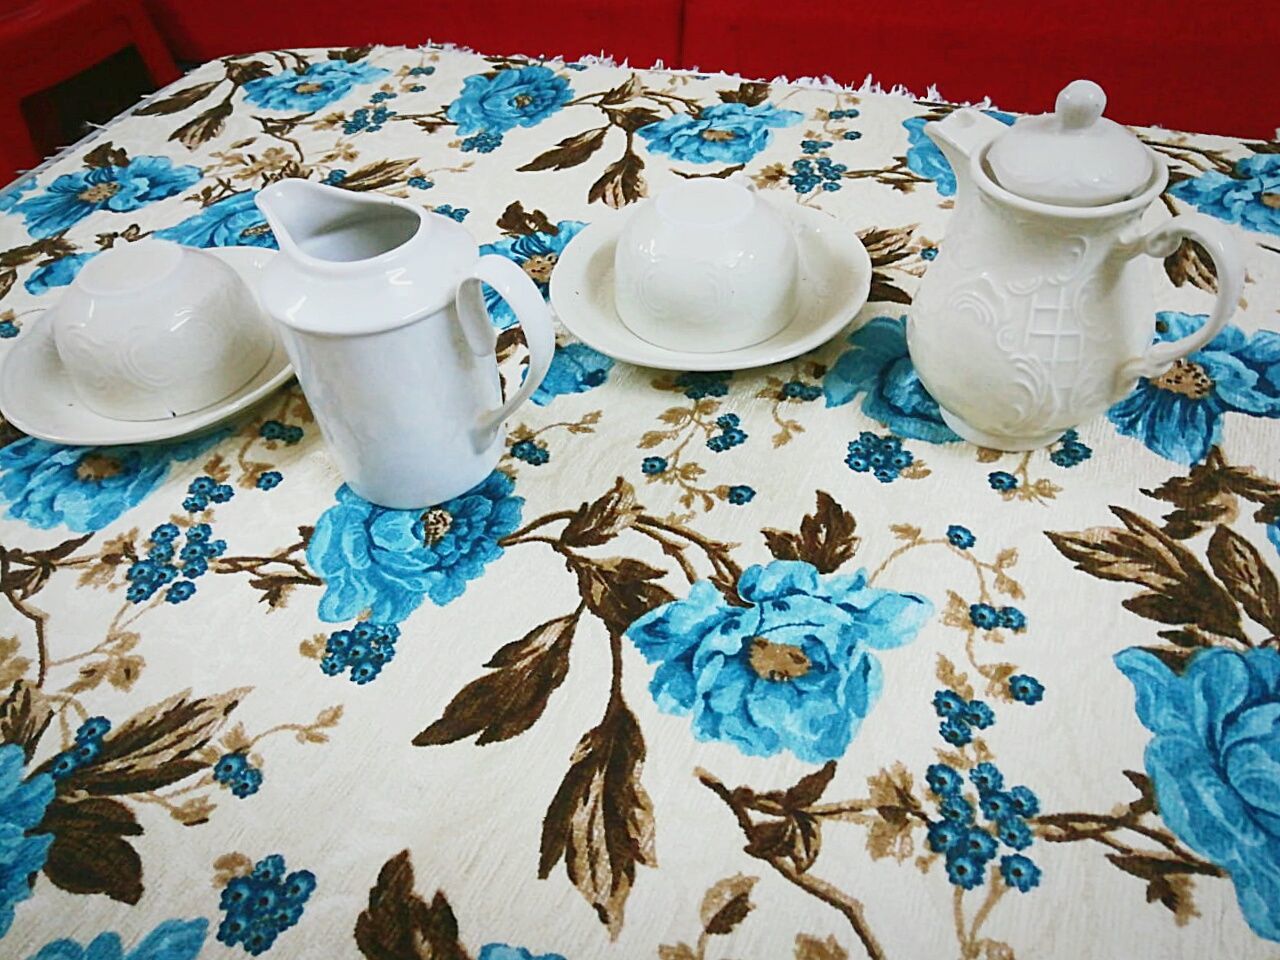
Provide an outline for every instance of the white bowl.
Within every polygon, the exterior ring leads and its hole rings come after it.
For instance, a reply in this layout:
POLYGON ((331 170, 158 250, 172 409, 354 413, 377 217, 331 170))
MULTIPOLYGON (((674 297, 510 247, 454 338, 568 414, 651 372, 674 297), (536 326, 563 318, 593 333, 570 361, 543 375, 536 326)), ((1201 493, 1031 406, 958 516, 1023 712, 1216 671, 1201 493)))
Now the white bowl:
POLYGON ((212 254, 165 241, 147 239, 114 247, 89 261, 50 313, 56 349, 79 399, 91 410, 103 416, 126 421, 160 420, 184 415, 223 401, 255 377, 270 357, 273 345, 269 325, 263 323, 257 300, 236 271, 212 254))
POLYGON ((639 337, 661 347, 693 352, 719 352, 739 349, 768 339, 788 325, 795 311, 799 267, 796 241, 788 220, 752 190, 731 182, 711 178, 686 181, 639 205, 623 227, 616 246, 614 264, 616 309, 622 322, 639 337))

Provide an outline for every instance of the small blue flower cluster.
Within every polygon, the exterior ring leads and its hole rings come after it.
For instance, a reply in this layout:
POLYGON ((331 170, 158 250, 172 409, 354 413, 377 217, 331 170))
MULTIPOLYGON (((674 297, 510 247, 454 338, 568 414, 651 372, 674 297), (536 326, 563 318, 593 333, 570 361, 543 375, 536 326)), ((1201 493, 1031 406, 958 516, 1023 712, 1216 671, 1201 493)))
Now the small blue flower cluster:
POLYGON ((268 441, 282 441, 287 445, 294 445, 302 439, 304 434, 303 428, 295 425, 286 425, 275 419, 264 422, 259 430, 259 436, 268 441))
POLYGON ((350 668, 350 681, 362 685, 376 678, 384 665, 394 658, 396 642, 400 635, 400 629, 394 624, 384 624, 367 621, 361 621, 348 630, 339 630, 330 635, 326 644, 326 653, 319 664, 325 675, 336 676, 350 668))
POLYGON ((780 399, 785 400, 794 400, 806 402, 814 400, 823 395, 822 387, 815 384, 808 384, 798 380, 791 380, 784 384, 780 391, 780 399))
POLYGON ((1050 454, 1050 459, 1055 465, 1065 468, 1071 468, 1089 459, 1092 454, 1091 448, 1079 441, 1077 431, 1073 428, 1064 433, 1060 440, 1061 446, 1050 454))
POLYGON ((955 746, 964 746, 972 740, 972 728, 985 729, 995 722, 994 712, 987 704, 979 700, 966 700, 952 690, 938 690, 932 701, 936 714, 943 719, 939 727, 939 732, 943 739, 955 746))
MULTIPOLYGON (((363 131, 375 132, 381 129, 383 124, 392 117, 397 116, 396 112, 380 105, 373 108, 363 107, 356 109, 344 124, 343 131, 345 135, 353 135, 363 131)), ((374 94, 375 99, 379 94, 374 94)))
POLYGON ((282 479, 282 474, 278 471, 271 470, 262 472, 257 478, 256 483, 257 488, 265 491, 273 489, 281 483, 282 479))
POLYGON ((750 502, 756 496, 756 491, 751 487, 747 485, 738 484, 729 487, 726 497, 727 502, 733 505, 744 505, 750 502))
POLYGON ((0 339, 9 339, 17 336, 20 328, 14 320, 9 319, 0 322, 0 339))
POLYGON ((312 871, 302 870, 285 875, 286 864, 282 856, 274 853, 258 862, 249 876, 233 877, 223 889, 219 906, 227 915, 218 928, 217 939, 230 947, 238 944, 249 954, 258 955, 269 949, 281 933, 296 924, 301 917, 306 903, 316 886, 316 879, 312 871))
POLYGON ((369 99, 371 103, 376 104, 388 101, 397 97, 397 94, 393 92, 380 90, 372 94, 369 99))
POLYGON ((178 552, 175 546, 180 530, 174 523, 165 523, 154 529, 149 537, 150 547, 147 558, 133 563, 125 575, 130 584, 125 595, 130 603, 138 604, 150 599, 162 586, 169 585, 164 599, 171 603, 180 603, 195 594, 195 584, 191 581, 207 573, 209 560, 219 556, 227 549, 225 540, 211 540, 212 529, 208 523, 197 524, 186 530, 185 543, 178 552), (180 565, 174 563, 175 551, 180 565))
POLYGON ((962 550, 966 550, 974 546, 976 539, 972 532, 967 528, 963 526, 953 524, 948 527, 946 534, 948 542, 955 547, 962 550))
POLYGON ((212 477, 206 475, 195 478, 188 486, 188 496, 183 502, 184 509, 192 513, 197 513, 207 508, 211 502, 216 503, 223 503, 229 501, 234 495, 234 489, 231 485, 219 482, 212 477))
POLYGON ((860 110, 853 108, 839 109, 828 111, 828 118, 832 120, 847 119, 852 119, 860 116, 860 110))
POLYGON ((482 131, 474 135, 466 138, 461 142, 461 151, 468 152, 490 153, 501 145, 503 141, 502 135, 485 131, 482 131))
POLYGON ((432 188, 435 183, 424 176, 415 176, 408 178, 407 185, 415 189, 419 189, 424 190, 432 188))
POLYGON ((459 223, 463 222, 470 212, 468 208, 455 208, 448 204, 433 207, 434 212, 443 216, 449 217, 459 223))
POLYGON ((511 446, 510 452, 513 457, 534 466, 538 466, 547 463, 551 457, 547 448, 536 443, 531 439, 526 439, 517 442, 511 446))
POLYGON ((419 66, 411 68, 408 72, 410 76, 429 76, 434 74, 436 68, 433 66, 419 66))
POLYGON ((423 91, 427 88, 424 86, 419 84, 415 84, 408 87, 408 92, 414 93, 418 93, 423 91))
POLYGON ((52 758, 49 772, 53 779, 60 781, 97 758, 101 752, 103 738, 110 730, 112 725, 105 717, 95 716, 85 720, 76 731, 73 744, 70 748, 59 753, 52 758))
MULTIPOLYGON (((928 846, 936 853, 945 854, 949 882, 967 890, 984 883, 986 866, 998 853, 1000 843, 1018 852, 1029 847, 1034 839, 1026 820, 1039 812, 1038 798, 1028 787, 1016 786, 1004 793, 1004 774, 991 762, 976 764, 969 774, 969 779, 979 791, 979 807, 989 824, 987 828, 976 825, 973 804, 963 795, 964 779, 952 766, 939 763, 930 765, 925 773, 929 789, 938 799, 938 809, 943 819, 929 823, 928 846)), ((1007 885, 1025 893, 1039 884, 1041 872, 1034 862, 1020 853, 1000 857, 1000 872, 1007 885)))
POLYGON ((832 141, 822 140, 805 139, 801 141, 800 147, 805 154, 812 155, 817 154, 823 150, 833 145, 832 141))
POLYGON ((862 135, 861 131, 851 130, 842 134, 842 138, 846 141, 854 141, 860 139, 862 135))
POLYGON ((1016 607, 1008 606, 1001 607, 997 610, 993 605, 985 603, 976 603, 969 606, 969 617, 974 626, 984 630, 991 630, 1000 626, 1018 633, 1026 627, 1026 615, 1016 607))
POLYGON ((648 476, 655 476, 664 473, 668 467, 668 461, 664 458, 660 456, 648 456, 643 459, 641 467, 642 473, 648 476))
POLYGON ((737 414, 730 413, 720 416, 716 421, 716 425, 722 432, 709 437, 706 442, 707 447, 715 452, 723 452, 741 444, 748 439, 748 434, 739 428, 740 420, 737 414))
POLYGON ((687 398, 696 400, 708 397, 719 397, 726 396, 728 392, 728 381, 732 375, 730 372, 690 372, 681 374, 675 381, 676 386, 682 388, 684 394, 687 398))
POLYGON ((348 176, 348 171, 344 169, 332 169, 325 177, 322 182, 327 185, 336 186, 340 185, 348 176))
POLYGON ((927 246, 921 249, 920 255, 924 260, 929 261, 936 259, 938 252, 938 248, 935 246, 927 246))
POLYGON ((1003 492, 1015 490, 1019 485, 1018 479, 1013 475, 1005 471, 996 471, 988 474, 988 481, 991 488, 997 491, 1003 492))
POLYGON ((1042 700, 1044 692, 1044 685, 1033 676, 1022 674, 1009 676, 1008 687, 1013 700, 1029 705, 1034 705, 1042 700))
POLYGON ((836 164, 827 156, 818 157, 816 171, 812 160, 801 158, 792 163, 793 173, 789 176, 788 181, 798 194, 807 194, 820 185, 824 191, 833 192, 841 189, 841 179, 848 166, 844 164, 836 164))
POLYGON ((215 764, 213 770, 214 780, 225 788, 229 788, 235 797, 243 799, 257 792, 263 780, 263 775, 260 769, 254 766, 244 752, 234 752, 223 755, 215 764))
POLYGON ((901 439, 892 435, 881 437, 870 431, 862 431, 857 440, 849 443, 845 463, 852 471, 862 473, 871 472, 881 483, 888 483, 898 478, 900 472, 914 463, 914 456, 910 451, 903 449, 901 439))

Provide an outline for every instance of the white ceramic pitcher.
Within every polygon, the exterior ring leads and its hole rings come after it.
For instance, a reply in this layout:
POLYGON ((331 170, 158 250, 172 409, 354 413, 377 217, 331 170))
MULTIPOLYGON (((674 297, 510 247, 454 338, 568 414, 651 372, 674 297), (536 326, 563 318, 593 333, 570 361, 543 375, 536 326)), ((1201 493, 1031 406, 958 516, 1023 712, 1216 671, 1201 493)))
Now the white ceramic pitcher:
POLYGON ((361 497, 389 508, 414 509, 434 505, 465 492, 487 476, 502 455, 504 420, 531 396, 546 374, 554 353, 554 330, 550 314, 535 284, 516 264, 499 256, 479 256, 476 242, 460 224, 401 200, 289 179, 264 188, 256 198, 279 243, 280 253, 266 269, 260 292, 264 308, 285 327, 284 340, 301 386, 346 483, 361 497), (523 328, 530 352, 528 375, 504 403, 495 356, 496 335, 483 301, 482 283, 491 286, 508 302, 523 328))
POLYGON ((1066 429, 1100 413, 1129 392, 1139 377, 1158 377, 1217 335, 1234 311, 1244 280, 1238 244, 1228 229, 1202 214, 1182 214, 1145 230, 1139 222, 1165 188, 1169 171, 1159 157, 1124 128, 1101 117, 1106 100, 1100 87, 1088 81, 1074 81, 1059 94, 1055 113, 1019 119, 1012 129, 977 110, 961 109, 923 128, 952 164, 958 187, 955 211, 938 256, 927 270, 908 316, 908 346, 920 379, 940 405, 943 418, 956 433, 982 446, 1023 451, 1051 443, 1066 429), (1205 325, 1178 341, 1155 343, 1151 261, 1140 256, 1167 257, 1188 237, 1210 254, 1217 271, 1218 295, 1205 325))

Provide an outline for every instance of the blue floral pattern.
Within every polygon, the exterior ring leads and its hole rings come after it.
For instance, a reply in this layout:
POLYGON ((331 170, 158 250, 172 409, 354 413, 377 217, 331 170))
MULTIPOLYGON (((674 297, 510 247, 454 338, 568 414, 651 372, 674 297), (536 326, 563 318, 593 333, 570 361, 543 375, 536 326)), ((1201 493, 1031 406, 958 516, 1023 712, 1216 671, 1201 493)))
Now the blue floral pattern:
POLYGON ((464 136, 483 132, 500 136, 513 128, 535 126, 562 108, 574 95, 568 80, 543 65, 531 65, 518 68, 501 70, 491 75, 484 74, 467 77, 459 95, 447 108, 447 117, 456 123, 458 133, 464 136))
POLYGON ((523 499, 513 495, 514 484, 508 475, 497 470, 469 492, 426 511, 390 510, 365 501, 344 485, 336 493, 337 504, 325 512, 317 522, 307 553, 311 566, 327 583, 319 608, 320 618, 330 622, 349 620, 368 610, 377 623, 396 624, 407 618, 427 597, 441 607, 462 595, 468 582, 482 575, 486 566, 504 553, 498 541, 518 527, 523 499))
POLYGON ((120 936, 115 932, 102 933, 85 945, 71 939, 59 939, 48 944, 27 960, 197 960, 206 939, 208 922, 203 918, 188 920, 169 919, 159 924, 130 950, 125 953, 120 936))
MULTIPOLYGON (((924 132, 923 127, 930 121, 931 117, 914 117, 902 122, 902 126, 908 131, 908 148, 906 154, 906 162, 909 169, 918 175, 934 182, 938 194, 943 197, 955 196, 957 188, 955 174, 943 153, 924 132)), ((1012 125, 1016 116, 998 111, 987 109, 986 114, 1007 125, 1012 125)))
POLYGON ((54 795, 54 780, 46 773, 23 780, 24 753, 20 746, 13 744, 0 745, 0 938, 4 937, 13 922, 16 905, 32 896, 29 878, 43 867, 53 836, 49 834, 33 832, 43 819, 47 807, 54 795))
POLYGON ((581 343, 570 343, 557 347, 547 374, 532 396, 533 402, 541 406, 549 404, 558 396, 586 392, 604 384, 614 364, 613 359, 581 343))
POLYGON ((795 111, 778 109, 768 102, 750 106, 740 103, 721 103, 701 110, 696 116, 689 113, 677 113, 665 119, 640 128, 637 132, 646 143, 650 152, 667 155, 679 161, 701 164, 717 163, 742 164, 750 161, 770 143, 772 130, 792 126, 800 122, 803 116, 795 111))
POLYGON ((356 86, 373 82, 387 77, 390 71, 372 65, 362 60, 351 62, 341 59, 331 59, 308 65, 305 69, 288 71, 248 81, 243 88, 246 102, 256 107, 297 112, 313 112, 324 108, 342 99, 356 86))
MULTIPOLYGON (((552 271, 565 247, 587 224, 581 221, 561 221, 556 224, 556 233, 538 232, 505 238, 496 242, 482 245, 479 252, 483 255, 495 254, 503 256, 520 266, 535 283, 545 299, 549 297, 549 284, 552 271)), ((504 330, 516 323, 516 317, 510 307, 491 286, 484 285, 485 302, 494 325, 504 330)))
POLYGON ((39 296, 53 289, 68 285, 73 281, 85 264, 97 254, 96 252, 71 254, 37 267, 24 283, 25 289, 34 296, 39 296))
POLYGON ((156 231, 155 237, 198 248, 241 246, 252 246, 277 249, 277 242, 265 219, 255 202, 257 191, 246 191, 228 196, 216 201, 198 213, 172 226, 156 231))
POLYGON ((811 564, 794 561, 776 561, 744 571, 736 591, 748 607, 731 606, 715 586, 703 580, 694 584, 687 598, 655 609, 634 623, 627 634, 648 662, 659 664, 649 688, 662 711, 691 717, 697 739, 727 741, 749 756, 772 756, 786 749, 802 760, 819 763, 842 756, 881 693, 882 671, 874 652, 910 643, 933 610, 930 602, 921 596, 868 587, 865 574, 820 576, 811 564))
MULTIPOLYGON (((1233 412, 1272 419, 1280 417, 1280 334, 1265 330, 1249 335, 1234 326, 1227 326, 1204 348, 1177 362, 1168 372, 1154 379, 1142 379, 1132 393, 1109 410, 1108 417, 1121 434, 1139 439, 1154 452, 1167 459, 1184 464, 1199 462, 1222 437, 1223 415, 1233 412)), ((1208 317, 1175 312, 1160 312, 1156 340, 1171 341, 1189 335, 1200 328, 1208 317)))
POLYGON ((562 955, 553 953, 535 954, 523 947, 516 947, 498 943, 490 943, 481 947, 478 960, 567 960, 562 955))
POLYGON ((1237 161, 1230 176, 1214 169, 1176 183, 1167 191, 1170 195, 1193 205, 1201 211, 1229 223, 1238 224, 1252 231, 1280 235, 1280 153, 1257 153, 1237 161))

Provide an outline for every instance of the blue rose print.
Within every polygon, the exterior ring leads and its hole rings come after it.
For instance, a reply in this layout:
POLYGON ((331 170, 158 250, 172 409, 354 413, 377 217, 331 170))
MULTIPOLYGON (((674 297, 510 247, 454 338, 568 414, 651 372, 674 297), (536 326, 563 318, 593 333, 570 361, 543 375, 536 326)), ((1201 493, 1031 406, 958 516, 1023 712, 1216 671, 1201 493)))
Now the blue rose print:
POLYGON ((482 945, 478 960, 566 960, 561 954, 534 954, 526 948, 497 943, 482 945))
POLYGON ((395 624, 407 618, 428 597, 440 607, 461 596, 468 582, 481 576, 486 566, 504 553, 498 541, 518 527, 524 499, 513 495, 514 484, 508 475, 497 470, 469 492, 428 510, 393 510, 369 504, 344 485, 336 492, 337 503, 319 518, 306 553, 312 569, 327 582, 319 607, 320 618, 329 622, 350 620, 370 609, 374 623, 395 624))
POLYGON ((71 254, 39 266, 25 281, 24 286, 28 293, 35 296, 41 295, 52 289, 69 285, 88 261, 97 255, 98 251, 87 253, 71 254))
POLYGON ((176 195, 199 181, 202 175, 200 168, 190 165, 174 166, 168 156, 137 156, 123 166, 113 165, 93 168, 59 176, 43 192, 28 197, 13 206, 13 212, 22 215, 29 234, 37 238, 48 237, 66 230, 101 208, 116 213, 134 211, 150 203, 176 195))
POLYGON ((770 143, 771 129, 793 126, 804 118, 796 111, 778 109, 768 102, 750 106, 740 103, 722 103, 703 109, 697 116, 687 113, 678 113, 661 121, 639 128, 638 133, 646 142, 649 150, 684 162, 739 164, 748 162, 770 143))
POLYGON ((111 447, 82 447, 58 445, 34 438, 22 438, 0 450, 0 501, 9 502, 7 515, 40 529, 48 529, 61 524, 79 533, 100 530, 137 505, 163 481, 172 462, 188 462, 208 450, 227 434, 224 430, 213 434, 172 444, 157 444, 111 447))
MULTIPOLYGON (((480 246, 481 255, 495 254, 503 256, 520 266, 535 283, 545 298, 549 297, 549 283, 552 271, 565 247, 587 224, 580 221, 559 221, 554 234, 540 232, 512 237, 480 246)), ((494 325, 505 330, 517 321, 510 307, 492 287, 484 285, 485 301, 494 325)))
POLYGON ((29 878, 43 867, 53 838, 51 834, 28 834, 42 821, 47 807, 54 795, 54 782, 48 774, 40 774, 24 781, 22 777, 24 760, 23 748, 15 744, 0 745, 0 938, 7 933, 13 921, 16 904, 31 897, 29 878))
POLYGON ((12 210, 21 200, 24 194, 35 188, 36 184, 35 178, 31 177, 13 183, 0 191, 0 213, 6 213, 12 210))
POLYGON ((120 936, 114 932, 102 933, 84 946, 72 939, 59 939, 48 944, 27 960, 197 960, 206 938, 208 922, 204 917, 190 920, 171 919, 162 922, 149 933, 129 952, 124 951, 120 936))
POLYGON ((1238 224, 1252 231, 1280 234, 1280 153, 1260 153, 1237 161, 1231 176, 1217 171, 1208 171, 1194 178, 1181 181, 1169 189, 1169 194, 1193 205, 1203 212, 1230 223, 1238 224))
POLYGON ((862 409, 868 416, 888 426, 896 436, 938 443, 955 442, 961 440, 942 421, 937 402, 930 396, 919 379, 909 358, 906 337, 906 318, 876 317, 847 338, 856 349, 843 353, 824 377, 823 386, 827 407, 841 406, 864 394, 862 409))
POLYGON ((695 582, 687 598, 664 605, 638 619, 626 633, 648 661, 659 664, 649 688, 660 710, 677 715, 691 714, 696 739, 727 741, 749 756, 772 756, 786 749, 802 760, 818 763, 841 757, 878 698, 882 683, 881 667, 873 652, 910 643, 933 609, 925 597, 869 587, 865 573, 821 576, 811 564, 791 560, 749 567, 738 580, 738 595, 752 606, 731 606, 709 581, 695 582))
POLYGON ((480 74, 467 77, 459 96, 447 108, 447 117, 457 124, 457 132, 463 136, 483 132, 500 135, 516 127, 533 127, 561 109, 573 96, 568 80, 545 66, 531 65, 515 69, 501 70, 492 75, 480 74))
POLYGON ((614 364, 613 359, 581 343, 572 343, 557 347, 547 375, 532 396, 533 403, 543 406, 550 404, 556 396, 586 392, 605 383, 614 364))
MULTIPOLYGON (((940 196, 949 197, 956 193, 957 186, 954 172, 943 153, 924 132, 923 128, 930 119, 925 117, 912 117, 902 123, 908 133, 907 166, 913 172, 934 182, 940 196)), ((989 110, 983 112, 1007 125, 1011 125, 1017 117, 999 111, 989 110)))
MULTIPOLYGON (((1223 414, 1234 412, 1269 418, 1280 418, 1280 334, 1265 330, 1249 335, 1234 326, 1227 326, 1203 349, 1178 362, 1161 377, 1140 380, 1133 392, 1109 410, 1108 417, 1121 434, 1140 439, 1149 449, 1167 459, 1186 465, 1200 461, 1221 438, 1223 414)), ((1205 322, 1206 316, 1172 312, 1159 312, 1156 340, 1173 341, 1194 332, 1205 322)))
POLYGON ((254 202, 257 191, 247 191, 229 196, 217 201, 198 213, 172 226, 156 231, 154 237, 201 248, 239 246, 253 246, 277 249, 277 243, 263 215, 254 202))
POLYGON ((1280 773, 1280 652, 1262 647, 1241 652, 1208 648, 1192 658, 1181 676, 1174 673, 1155 656, 1135 647, 1117 653, 1115 663, 1135 686, 1137 719, 1154 734, 1145 751, 1145 768, 1155 787, 1158 809, 1167 826, 1192 849, 1225 869, 1234 883, 1239 907, 1252 930, 1261 937, 1280 942, 1280 791, 1275 787, 1280 773))
POLYGON ((388 70, 373 66, 363 61, 350 62, 339 59, 316 62, 301 71, 293 70, 249 81, 243 87, 246 101, 253 105, 269 109, 310 112, 321 109, 343 98, 357 85, 374 82, 388 75, 388 70))

